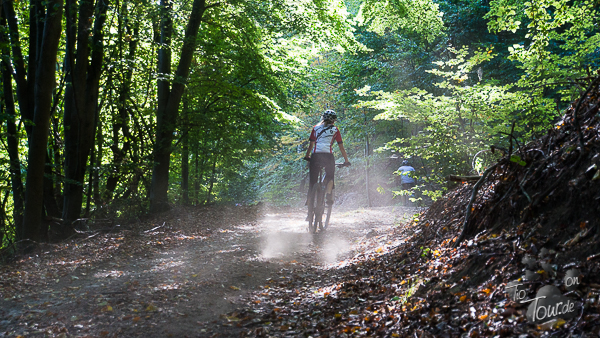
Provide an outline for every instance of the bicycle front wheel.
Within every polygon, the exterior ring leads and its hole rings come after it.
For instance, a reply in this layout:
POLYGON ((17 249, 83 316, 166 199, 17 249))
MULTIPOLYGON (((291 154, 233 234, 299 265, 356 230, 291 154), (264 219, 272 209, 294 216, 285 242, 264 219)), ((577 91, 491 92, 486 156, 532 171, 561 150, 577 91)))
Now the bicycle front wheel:
POLYGON ((329 225, 332 209, 332 205, 328 205, 327 208, 326 220, 325 221, 323 225, 323 230, 327 229, 329 225))

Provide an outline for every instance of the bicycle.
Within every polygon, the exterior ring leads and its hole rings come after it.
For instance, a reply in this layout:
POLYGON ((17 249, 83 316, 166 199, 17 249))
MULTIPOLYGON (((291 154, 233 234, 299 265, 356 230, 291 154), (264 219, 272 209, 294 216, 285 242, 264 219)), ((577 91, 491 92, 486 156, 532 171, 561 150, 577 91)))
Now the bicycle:
MULTIPOLYGON (((327 189, 325 182, 324 166, 319 169, 319 174, 317 182, 313 186, 308 199, 308 215, 307 219, 309 223, 308 228, 309 232, 313 234, 317 233, 317 227, 320 231, 324 231, 328 227, 331 215, 332 207, 333 203, 326 205, 325 202, 325 196, 327 189), (325 212, 325 208, 327 208, 325 222, 323 222, 323 216, 325 212)), ((342 163, 336 163, 335 166, 339 168, 346 166, 342 163)), ((333 202, 333 195, 334 189, 331 190, 331 199, 333 202)))

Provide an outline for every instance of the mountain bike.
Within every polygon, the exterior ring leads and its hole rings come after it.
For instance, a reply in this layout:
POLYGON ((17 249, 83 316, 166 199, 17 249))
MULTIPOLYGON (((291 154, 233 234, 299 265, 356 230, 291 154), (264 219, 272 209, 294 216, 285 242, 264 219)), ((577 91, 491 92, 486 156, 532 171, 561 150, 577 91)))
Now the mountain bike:
MULTIPOLYGON (((307 219, 309 223, 308 226, 309 233, 315 234, 318 230, 323 231, 328 227, 330 219, 333 203, 329 204, 325 204, 325 198, 327 187, 325 181, 324 167, 319 168, 319 174, 317 182, 312 187, 308 200, 308 215, 307 219), (323 217, 325 213, 325 209, 327 209, 325 220, 323 222, 323 217)), ((339 168, 344 166, 343 162, 334 164, 339 168)), ((334 189, 331 190, 331 201, 333 201, 333 197, 334 189)))

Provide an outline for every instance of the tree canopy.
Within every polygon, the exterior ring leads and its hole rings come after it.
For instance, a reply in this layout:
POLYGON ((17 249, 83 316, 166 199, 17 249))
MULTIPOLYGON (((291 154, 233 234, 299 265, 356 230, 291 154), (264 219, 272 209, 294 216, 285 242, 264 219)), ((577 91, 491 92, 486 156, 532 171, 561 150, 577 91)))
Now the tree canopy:
POLYGON ((285 0, 251 1, 227 0, 162 1, 93 0, 2 1, 1 43, 2 47, 2 129, 0 215, 0 247, 27 240, 35 242, 65 238, 90 221, 106 218, 134 219, 138 215, 167 209, 174 204, 253 203, 263 200, 281 204, 302 203, 307 171, 301 159, 306 150, 308 133, 324 109, 336 109, 347 152, 356 166, 341 176, 339 191, 357 192, 363 197, 394 189, 394 168, 388 168, 389 158, 409 159, 417 170, 421 204, 438 198, 446 188, 446 175, 483 172, 495 155, 487 151, 490 145, 501 147, 539 137, 599 71, 600 39, 598 5, 592 1, 542 0, 538 1, 390 0, 285 0))

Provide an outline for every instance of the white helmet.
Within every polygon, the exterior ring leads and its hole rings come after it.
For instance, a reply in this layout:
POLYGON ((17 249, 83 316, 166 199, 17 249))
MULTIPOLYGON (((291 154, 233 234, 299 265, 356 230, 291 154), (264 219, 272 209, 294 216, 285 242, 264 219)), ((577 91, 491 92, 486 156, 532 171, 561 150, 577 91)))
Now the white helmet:
POLYGON ((335 111, 327 109, 322 115, 321 118, 322 121, 328 121, 326 120, 333 121, 337 120, 337 115, 335 111))

